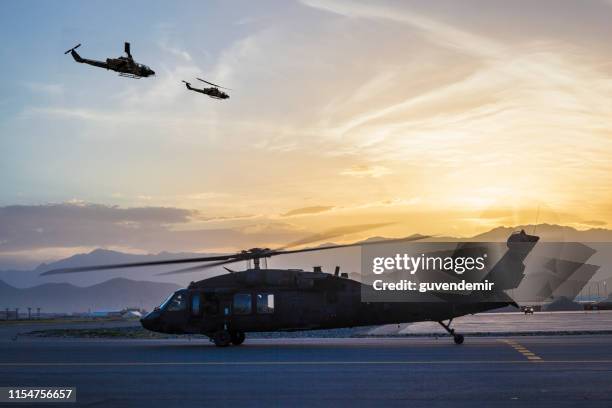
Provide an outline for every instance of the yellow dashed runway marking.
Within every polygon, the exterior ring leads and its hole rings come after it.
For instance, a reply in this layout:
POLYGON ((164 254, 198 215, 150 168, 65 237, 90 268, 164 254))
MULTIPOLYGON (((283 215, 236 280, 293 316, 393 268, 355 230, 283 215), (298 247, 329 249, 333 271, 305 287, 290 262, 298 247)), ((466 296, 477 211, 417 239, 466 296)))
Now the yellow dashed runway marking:
POLYGON ((529 350, 514 340, 500 340, 500 341, 505 343, 512 347, 513 348, 518 352, 520 353, 530 361, 535 362, 543 362, 542 358, 538 356, 534 353, 529 350))

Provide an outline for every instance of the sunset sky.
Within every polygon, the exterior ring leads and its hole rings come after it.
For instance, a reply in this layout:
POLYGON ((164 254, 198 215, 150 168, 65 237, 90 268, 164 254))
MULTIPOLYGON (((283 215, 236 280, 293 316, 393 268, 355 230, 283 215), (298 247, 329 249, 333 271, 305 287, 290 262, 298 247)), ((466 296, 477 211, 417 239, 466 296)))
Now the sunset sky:
POLYGON ((502 225, 541 222, 565 224, 581 229, 611 226, 612 214, 612 1, 470 1, 244 1, 216 2, 70 2, 13 2, 3 4, 0 92, 0 259, 53 259, 102 246, 129 251, 221 251, 259 245, 278 246, 310 235, 353 225, 382 225, 332 240, 342 243, 370 236, 404 236, 414 233, 468 236, 502 225), (156 70, 156 77, 136 80, 118 77, 116 73, 76 63, 62 52, 80 42, 80 56, 97 59, 122 55, 124 41, 130 41, 134 58, 156 70), (187 91, 180 81, 201 77, 231 88, 229 100, 219 101, 187 91))

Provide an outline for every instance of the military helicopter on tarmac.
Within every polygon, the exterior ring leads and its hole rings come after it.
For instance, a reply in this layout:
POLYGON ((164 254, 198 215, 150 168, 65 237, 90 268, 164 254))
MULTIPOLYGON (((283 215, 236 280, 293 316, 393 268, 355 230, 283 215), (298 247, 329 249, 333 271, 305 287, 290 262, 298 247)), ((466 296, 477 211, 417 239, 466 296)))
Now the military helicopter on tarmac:
POLYGON ((189 90, 207 95, 212 98, 217 99, 228 99, 230 96, 218 88, 229 89, 215 84, 207 81, 200 78, 196 78, 196 79, 213 86, 209 88, 204 88, 200 89, 192 87, 190 83, 183 80, 182 82, 186 84, 186 88, 189 90))
POLYGON ((120 76, 138 79, 155 75, 154 71, 146 65, 135 62, 130 51, 130 43, 125 41, 124 49, 127 57, 107 58, 106 61, 100 61, 83 58, 75 51, 82 45, 80 43, 74 47, 66 51, 65 54, 70 53, 76 62, 83 63, 98 67, 104 68, 118 72, 120 76))
POLYGON ((267 258, 282 255, 368 245, 412 242, 428 237, 417 235, 400 239, 290 250, 284 249, 254 248, 233 254, 182 259, 172 259, 147 262, 91 266, 51 270, 41 274, 46 275, 125 268, 196 263, 197 265, 160 274, 167 275, 192 272, 222 265, 229 273, 194 282, 170 295, 161 305, 141 319, 142 327, 152 331, 175 334, 205 334, 219 347, 243 344, 247 332, 312 330, 429 321, 437 321, 452 336, 456 344, 462 344, 465 337, 451 328, 452 318, 517 304, 502 290, 515 288, 522 279, 525 266, 523 262, 540 238, 522 231, 511 234, 506 243, 508 249, 487 275, 501 275, 508 284, 499 288, 495 300, 487 299, 478 294, 437 294, 424 296, 415 302, 362 302, 362 290, 372 287, 348 278, 337 266, 334 274, 326 273, 316 266, 312 272, 295 269, 267 269, 267 258), (239 261, 248 261, 249 267, 243 271, 234 271, 224 266, 239 261))

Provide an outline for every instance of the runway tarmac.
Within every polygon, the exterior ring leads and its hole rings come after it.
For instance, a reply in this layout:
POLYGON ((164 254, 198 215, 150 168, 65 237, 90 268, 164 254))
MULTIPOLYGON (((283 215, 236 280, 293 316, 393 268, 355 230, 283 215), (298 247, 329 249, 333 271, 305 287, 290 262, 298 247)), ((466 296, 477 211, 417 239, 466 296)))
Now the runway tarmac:
MULTIPOLYGON (((517 312, 505 313, 485 313, 462 316, 453 320, 453 326, 458 332, 470 335, 496 335, 500 336, 507 335, 574 334, 591 334, 600 333, 612 334, 612 311, 607 310, 601 311, 574 311, 552 312, 539 312, 529 315, 517 312)), ((445 330, 436 322, 419 322, 414 323, 395 325, 385 325, 377 327, 369 331, 369 335, 391 335, 408 336, 431 335, 445 335, 445 330)))
POLYGON ((612 335, 592 336, 483 337, 469 338, 459 347, 449 338, 276 339, 249 339, 240 347, 217 348, 203 340, 95 340, 36 338, 0 339, 0 386, 77 386, 77 406, 123 407, 132 406, 179 406, 183 407, 220 406, 352 406, 537 407, 612 407, 612 335))

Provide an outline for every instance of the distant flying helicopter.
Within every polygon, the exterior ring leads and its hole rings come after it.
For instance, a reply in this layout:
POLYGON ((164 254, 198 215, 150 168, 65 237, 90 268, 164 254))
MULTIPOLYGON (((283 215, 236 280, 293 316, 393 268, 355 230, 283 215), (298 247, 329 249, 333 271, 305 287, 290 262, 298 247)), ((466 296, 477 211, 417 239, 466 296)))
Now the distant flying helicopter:
POLYGON ((205 334, 219 347, 243 344, 246 332, 313 330, 428 321, 436 321, 452 336, 456 344, 462 344, 465 338, 451 327, 452 318, 494 309, 509 305, 518 306, 503 290, 515 288, 524 277, 524 260, 540 238, 521 231, 512 234, 507 241, 507 251, 486 277, 503 275, 506 284, 497 289, 493 300, 477 293, 459 294, 437 293, 421 295, 415 302, 362 302, 362 290, 372 290, 371 286, 351 279, 337 267, 334 274, 324 273, 318 266, 311 272, 295 269, 267 269, 266 259, 278 255, 369 245, 410 242, 428 237, 414 236, 401 239, 291 250, 282 249, 254 248, 233 254, 182 259, 173 259, 148 262, 92 266, 51 270, 43 273, 45 275, 160 265, 173 265, 193 263, 205 263, 161 274, 187 273, 240 261, 248 261, 249 267, 243 271, 233 271, 227 268, 230 273, 191 283, 187 288, 174 292, 161 305, 140 320, 146 330, 175 334, 205 334), (259 267, 264 260, 264 268, 259 267))
POLYGON ((182 82, 186 83, 186 88, 189 90, 207 95, 208 96, 215 99, 228 99, 229 95, 219 89, 220 88, 231 90, 228 88, 226 88, 207 81, 200 78, 196 78, 196 79, 205 83, 213 86, 214 87, 200 89, 192 87, 190 83, 183 80, 182 82))
POLYGON ((120 76, 138 79, 155 75, 154 71, 146 65, 135 62, 130 51, 130 43, 126 41, 124 47, 127 57, 107 58, 105 62, 83 58, 75 50, 81 46, 80 43, 74 47, 66 51, 65 54, 70 53, 76 62, 83 63, 98 67, 104 68, 118 72, 120 76))

